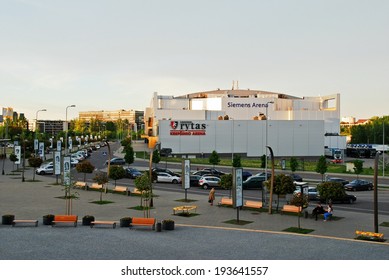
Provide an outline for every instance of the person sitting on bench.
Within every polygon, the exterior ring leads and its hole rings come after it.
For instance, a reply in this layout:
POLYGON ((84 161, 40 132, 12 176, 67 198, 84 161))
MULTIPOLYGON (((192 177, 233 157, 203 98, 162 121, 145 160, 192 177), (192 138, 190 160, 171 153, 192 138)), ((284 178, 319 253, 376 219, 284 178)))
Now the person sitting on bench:
POLYGON ((318 219, 318 215, 326 213, 325 212, 325 211, 323 207, 319 201, 317 205, 313 210, 312 213, 312 217, 315 217, 315 221, 316 220, 318 219))
POLYGON ((328 204, 327 210, 324 214, 324 221, 326 221, 332 217, 333 209, 331 202, 330 204, 328 204))

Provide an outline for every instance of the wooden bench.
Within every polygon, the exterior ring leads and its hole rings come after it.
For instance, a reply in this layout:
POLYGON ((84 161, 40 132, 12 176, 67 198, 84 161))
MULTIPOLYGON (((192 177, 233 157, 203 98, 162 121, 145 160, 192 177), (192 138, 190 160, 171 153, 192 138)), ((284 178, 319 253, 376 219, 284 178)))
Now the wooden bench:
POLYGON ((90 227, 92 228, 96 225, 110 225, 114 228, 116 228, 116 222, 114 221, 91 221, 90 227))
POLYGON ((220 203, 219 201, 218 205, 225 205, 232 206, 233 204, 233 202, 231 198, 223 197, 222 196, 220 203))
POLYGON ((132 217, 132 219, 130 227, 133 226, 151 226, 154 231, 155 228, 156 218, 148 218, 132 217))
POLYGON ((186 205, 182 206, 178 206, 173 208, 173 213, 175 216, 177 210, 178 211, 182 211, 182 214, 186 214, 189 215, 189 211, 194 210, 196 213, 197 206, 195 205, 186 205))
POLYGON ((125 194, 125 195, 129 195, 129 192, 127 187, 121 186, 115 186, 112 190, 112 192, 121 192, 125 194))
POLYGON ((88 187, 87 183, 86 182, 78 181, 74 183, 73 187, 76 188, 87 189, 88 187))
POLYGON ((90 185, 88 189, 101 190, 103 189, 103 185, 101 185, 97 183, 92 183, 91 187, 90 185))
POLYGON ((136 188, 135 187, 131 193, 137 195, 142 195, 142 192, 138 189, 136 188))
POLYGON ((76 215, 55 215, 52 224, 54 226, 58 224, 71 223, 73 223, 75 228, 77 226, 77 222, 78 218, 76 215))
POLYGON ((283 212, 300 213, 301 213, 302 209, 301 206, 289 205, 283 205, 283 208, 281 210, 281 215, 283 212))
POLYGON ((261 209, 263 206, 261 201, 255 201, 247 200, 246 202, 245 200, 244 207, 248 208, 252 208, 261 209))
POLYGON ((21 220, 13 220, 12 223, 12 227, 16 226, 15 225, 20 223, 25 224, 34 224, 36 228, 38 225, 38 220, 23 220, 19 219, 21 220))

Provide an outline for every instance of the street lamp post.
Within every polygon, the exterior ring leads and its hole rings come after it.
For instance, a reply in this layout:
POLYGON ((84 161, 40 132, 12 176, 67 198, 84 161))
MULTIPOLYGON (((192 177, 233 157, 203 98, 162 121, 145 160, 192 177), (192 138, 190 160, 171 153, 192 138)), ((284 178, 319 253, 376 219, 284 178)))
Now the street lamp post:
POLYGON ((35 139, 34 143, 35 153, 37 156, 37 151, 38 147, 36 145, 37 138, 37 134, 39 130, 38 129, 38 114, 39 112, 48 111, 45 109, 41 109, 36 112, 35 127, 35 139))
POLYGON ((65 154, 66 156, 68 152, 67 150, 68 146, 67 148, 68 144, 68 130, 67 115, 68 108, 73 107, 77 107, 74 105, 70 105, 66 107, 66 113, 65 126, 66 124, 65 131, 65 154))
POLYGON ((384 149, 385 143, 385 125, 384 116, 383 119, 383 138, 382 153, 383 157, 382 161, 383 167, 382 166, 383 170, 383 177, 385 177, 385 147, 384 149))

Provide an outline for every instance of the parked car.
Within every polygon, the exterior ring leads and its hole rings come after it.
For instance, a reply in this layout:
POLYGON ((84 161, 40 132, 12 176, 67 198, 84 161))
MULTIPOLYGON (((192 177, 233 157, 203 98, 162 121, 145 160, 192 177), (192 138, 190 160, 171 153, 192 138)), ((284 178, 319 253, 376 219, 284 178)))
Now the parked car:
POLYGON ((202 176, 199 181, 199 186, 204 188, 205 189, 209 188, 210 187, 219 187, 221 182, 221 180, 219 177, 215 176, 214 176, 204 175, 206 176, 202 176))
POLYGON ((201 170, 199 171, 203 171, 208 172, 208 173, 213 175, 214 176, 219 176, 219 177, 225 174, 225 172, 220 171, 214 168, 204 168, 201 170))
POLYGON ((163 157, 169 157, 170 154, 171 156, 172 150, 171 148, 162 148, 159 153, 160 153, 160 156, 163 157))
POLYGON ((53 162, 50 162, 50 163, 43 165, 36 169, 36 174, 40 175, 53 174, 54 174, 54 169, 53 162))
POLYGON ((174 175, 172 175, 168 173, 160 172, 161 173, 157 173, 157 182, 163 182, 176 184, 181 183, 181 177, 174 175))
POLYGON ((265 177, 266 174, 267 176, 266 175, 267 179, 270 179, 272 174, 270 173, 272 172, 265 172, 267 173, 263 172, 259 172, 261 173, 258 173, 252 176, 259 177, 265 177))
POLYGON ((201 176, 197 175, 190 175, 190 186, 195 186, 195 187, 199 186, 199 181, 201 178, 201 176))
POLYGON ((332 178, 327 178, 327 180, 325 181, 330 182, 334 182, 341 183, 344 187, 347 184, 349 184, 349 181, 341 178, 331 177, 332 178))
POLYGON ((80 161, 72 157, 70 158, 71 166, 74 167, 75 167, 79 162, 80 161))
POLYGON ((129 178, 134 179, 138 177, 142 176, 142 173, 138 170, 135 168, 127 168, 125 169, 126 173, 126 177, 129 178))
MULTIPOLYGON (((125 165, 125 160, 122 158, 115 158, 117 157, 113 158, 110 161, 110 165, 125 165)), ((106 161, 105 164, 108 165, 108 161, 106 161)))
POLYGON ((262 176, 252 176, 248 178, 248 179, 243 182, 243 189, 253 189, 251 188, 262 189, 263 187, 263 182, 267 180, 264 175, 262 176))
POLYGON ((367 190, 369 191, 373 189, 373 184, 370 182, 365 180, 357 179, 355 180, 354 180, 344 186, 345 190, 354 191, 360 191, 367 190))
POLYGON ((180 176, 176 173, 168 169, 158 168, 152 168, 152 172, 159 173, 167 173, 171 175, 178 176, 178 177, 180 176))

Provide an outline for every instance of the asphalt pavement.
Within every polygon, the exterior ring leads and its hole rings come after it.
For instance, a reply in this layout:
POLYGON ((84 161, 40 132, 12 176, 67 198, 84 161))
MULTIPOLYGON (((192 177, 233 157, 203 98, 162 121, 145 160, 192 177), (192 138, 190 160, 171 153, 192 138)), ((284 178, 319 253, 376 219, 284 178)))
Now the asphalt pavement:
MULTIPOLYGON (((356 230, 373 231, 373 215, 363 213, 357 214, 339 209, 333 214, 340 219, 327 222, 310 218, 300 218, 300 227, 314 230, 308 234, 286 233, 285 229, 298 226, 298 217, 291 215, 283 215, 252 210, 239 210, 228 207, 210 206, 205 195, 190 194, 187 198, 192 202, 183 202, 184 192, 169 192, 156 190, 150 215, 159 221, 172 218, 175 222, 175 230, 158 232, 147 228, 139 227, 132 229, 118 227, 114 229, 104 226, 93 228, 82 226, 81 220, 84 215, 93 215, 98 220, 119 221, 123 216, 143 217, 146 213, 132 208, 141 204, 139 197, 113 193, 103 194, 103 199, 113 202, 102 206, 92 202, 100 199, 100 193, 95 191, 75 190, 79 198, 72 202, 72 214, 78 215, 79 224, 76 228, 67 226, 55 227, 42 225, 42 216, 46 214, 65 214, 65 201, 60 197, 64 195, 63 187, 55 184, 55 178, 48 176, 36 176, 36 181, 32 182, 32 168, 28 168, 25 173, 25 182, 21 182, 21 172, 11 172, 13 168, 9 161, 5 163, 5 175, 0 175, 0 215, 14 214, 17 219, 38 219, 40 226, 20 225, 13 227, 6 225, 0 225, 0 260, 42 259, 53 260, 76 259, 134 259, 138 260, 151 258, 159 260, 170 259, 188 260, 195 259, 233 259, 237 260, 250 259, 299 260, 322 259, 330 260, 339 259, 364 259, 385 260, 389 259, 388 241, 382 243, 354 240, 356 230), (194 215, 189 217, 173 215, 173 207, 185 204, 198 206, 194 215), (247 224, 234 224, 229 222, 238 220, 247 224)), ((389 227, 379 226, 379 232, 389 237, 389 227)), ((379 215, 379 222, 389 222, 389 215, 379 215)), ((216 192, 216 203, 221 199, 216 192)))

